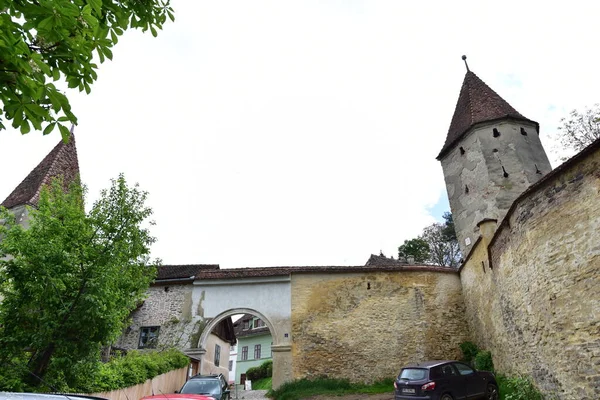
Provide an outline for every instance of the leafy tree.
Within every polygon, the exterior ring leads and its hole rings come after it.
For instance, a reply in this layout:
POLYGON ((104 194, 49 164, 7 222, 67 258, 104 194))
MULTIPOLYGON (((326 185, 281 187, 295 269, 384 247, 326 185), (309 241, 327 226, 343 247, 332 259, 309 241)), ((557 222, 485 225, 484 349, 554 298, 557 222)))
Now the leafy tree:
POLYGON ((3 299, 0 305, 0 370, 21 371, 23 381, 33 386, 39 385, 43 378, 68 384, 76 379, 82 365, 99 359, 100 348, 118 337, 130 312, 143 297, 157 269, 153 266, 148 268, 150 246, 156 239, 150 235, 146 221, 153 212, 145 204, 147 194, 136 187, 129 187, 122 175, 113 181, 110 190, 103 190, 89 213, 84 212, 85 189, 74 182, 66 192, 61 181, 56 180, 42 190, 37 208, 30 208, 29 228, 25 229, 18 224, 12 214, 5 209, 0 210, 0 235, 3 239, 0 243, 0 294, 3 299))
POLYGON ((600 105, 596 104, 591 108, 587 108, 583 113, 576 110, 571 111, 568 118, 561 118, 561 125, 558 129, 562 132, 559 139, 562 146, 579 152, 594 141, 600 138, 600 105))
POLYGON ((429 260, 430 250, 429 244, 422 238, 419 237, 408 240, 405 240, 403 244, 398 248, 398 259, 407 262, 411 260, 417 263, 424 263, 429 260))
POLYGON ((409 240, 405 240, 404 244, 399 247, 399 259, 407 261, 410 257, 416 262, 428 263, 438 265, 456 267, 458 266, 461 258, 460 247, 456 235, 451 212, 446 212, 443 216, 445 223, 435 223, 425 228, 419 237, 409 240))
POLYGON ((65 80, 69 87, 90 93, 90 86, 97 78, 97 64, 92 61, 95 53, 102 63, 106 58, 112 59, 112 48, 126 29, 139 27, 143 31, 150 30, 155 37, 168 17, 174 21, 173 11, 167 0, 0 0, 0 90, 0 99, 3 106, 0 110, 0 130, 6 129, 3 119, 12 120, 12 126, 25 134, 33 128, 39 130, 45 125, 43 133, 48 135, 57 125, 65 141, 70 132, 63 122, 77 123, 76 117, 72 112, 68 99, 51 81, 65 80))

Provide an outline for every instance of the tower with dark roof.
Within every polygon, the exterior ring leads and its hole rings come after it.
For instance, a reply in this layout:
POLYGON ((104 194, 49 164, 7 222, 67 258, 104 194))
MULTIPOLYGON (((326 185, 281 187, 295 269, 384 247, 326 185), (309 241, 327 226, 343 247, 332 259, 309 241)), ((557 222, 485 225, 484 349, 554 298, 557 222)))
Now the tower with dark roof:
POLYGON ((472 72, 467 70, 445 142, 437 158, 441 162, 455 227, 463 255, 467 255, 479 234, 478 226, 482 221, 491 220, 501 221, 516 198, 530 186, 552 169, 539 137, 539 124, 523 116, 472 72))
POLYGON ((50 184, 51 180, 56 177, 62 177, 65 187, 79 177, 79 167, 74 135, 72 133, 68 142, 60 141, 46 156, 8 196, 0 205, 9 209, 16 215, 18 220, 23 223, 27 220, 26 210, 26 206, 37 206, 41 190, 43 186, 50 184))

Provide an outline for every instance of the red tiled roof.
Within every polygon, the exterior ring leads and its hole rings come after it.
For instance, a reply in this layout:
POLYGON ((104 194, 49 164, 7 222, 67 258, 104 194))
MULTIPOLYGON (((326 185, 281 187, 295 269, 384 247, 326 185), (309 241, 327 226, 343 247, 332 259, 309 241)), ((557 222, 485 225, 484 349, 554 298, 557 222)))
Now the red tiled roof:
POLYGON ((526 118, 517 111, 471 71, 467 71, 461 89, 452 120, 450 125, 445 143, 437 158, 439 160, 444 156, 446 152, 456 144, 470 128, 479 123, 484 122, 507 118, 532 122, 537 125, 537 123, 526 118))
POLYGON ((58 176, 62 176, 65 185, 68 185, 79 176, 79 168, 74 135, 71 135, 68 144, 61 140, 54 148, 30 173, 13 191, 1 204, 3 206, 7 208, 12 208, 19 205, 37 205, 41 188, 50 183, 51 179, 58 176))
POLYGON ((419 271, 446 272, 457 273, 456 268, 427 265, 395 264, 391 265, 359 266, 311 266, 289 267, 271 267, 249 268, 209 270, 201 270, 195 278, 200 280, 219 279, 229 279, 259 277, 267 277, 284 276, 296 273, 347 273, 356 272, 397 271, 419 271))
POLYGON ((255 317, 251 314, 244 314, 241 318, 236 321, 233 326, 236 338, 267 333, 270 333, 268 326, 266 326, 255 328, 243 329, 243 321, 247 321, 247 320, 251 321, 255 317))
POLYGON ((207 270, 219 270, 219 264, 190 264, 188 265, 163 265, 158 268, 156 280, 175 279, 181 279, 183 280, 190 279, 192 280, 199 275, 200 271, 207 270))

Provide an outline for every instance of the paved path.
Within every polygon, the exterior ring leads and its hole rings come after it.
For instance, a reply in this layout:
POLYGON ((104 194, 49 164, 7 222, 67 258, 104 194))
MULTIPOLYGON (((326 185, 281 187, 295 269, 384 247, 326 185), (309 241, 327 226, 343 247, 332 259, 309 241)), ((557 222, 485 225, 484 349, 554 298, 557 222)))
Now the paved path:
MULTIPOLYGON (((237 399, 240 400, 265 400, 270 399, 266 397, 267 390, 252 390, 248 391, 240 390, 237 393, 237 399)), ((236 400, 236 395, 235 391, 231 393, 231 400, 236 400)))

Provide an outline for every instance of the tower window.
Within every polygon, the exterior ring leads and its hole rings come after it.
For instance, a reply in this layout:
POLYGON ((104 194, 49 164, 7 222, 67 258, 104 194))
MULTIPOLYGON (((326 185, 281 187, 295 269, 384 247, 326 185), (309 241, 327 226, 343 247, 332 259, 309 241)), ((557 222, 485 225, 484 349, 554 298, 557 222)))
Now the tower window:
POLYGON ((465 193, 468 194, 469 193, 469 189, 467 185, 465 185, 465 193))
POLYGON ((502 166, 503 174, 503 175, 506 179, 509 175, 505 169, 504 166, 502 166))
POLYGON ((493 149, 493 151, 492 149, 493 153, 497 153, 498 151, 498 149, 493 149))
POLYGON ((465 154, 465 151, 463 147, 460 147, 459 150, 460 150, 460 154, 463 155, 465 154))
POLYGON ((522 127, 521 126, 520 131, 521 135, 526 136, 527 136, 527 131, 522 127))
POLYGON ((498 137, 500 136, 500 133, 497 128, 493 128, 493 137, 497 138, 498 137))

